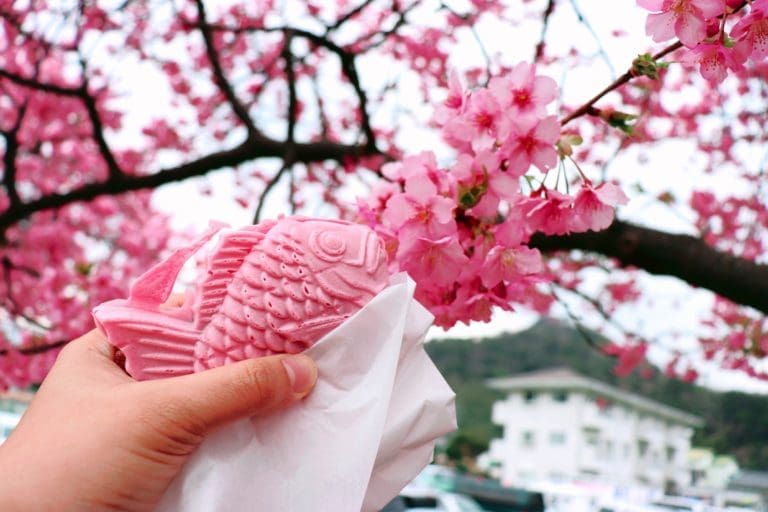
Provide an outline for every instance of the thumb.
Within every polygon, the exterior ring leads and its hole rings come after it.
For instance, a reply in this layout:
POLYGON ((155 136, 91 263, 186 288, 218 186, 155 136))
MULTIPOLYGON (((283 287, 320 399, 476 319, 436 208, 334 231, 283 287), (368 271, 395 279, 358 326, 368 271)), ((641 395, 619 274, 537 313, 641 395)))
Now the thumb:
POLYGON ((306 396, 313 387, 317 378, 317 369, 313 361, 306 354, 273 356, 247 360, 180 377, 145 382, 155 388, 151 393, 166 404, 174 404, 173 410, 178 416, 177 421, 194 424, 206 432, 232 420, 263 414, 288 405, 306 396))

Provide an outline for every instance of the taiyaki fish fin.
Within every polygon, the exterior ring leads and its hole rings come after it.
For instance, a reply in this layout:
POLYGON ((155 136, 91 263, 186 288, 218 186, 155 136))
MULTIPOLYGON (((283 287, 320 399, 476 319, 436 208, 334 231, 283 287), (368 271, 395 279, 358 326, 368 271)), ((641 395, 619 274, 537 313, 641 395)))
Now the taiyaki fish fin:
POLYGON ((150 309, 138 308, 124 300, 114 300, 96 307, 93 312, 97 325, 105 334, 113 345, 120 349, 126 358, 125 368, 128 373, 137 380, 148 380, 192 373, 194 366, 194 347, 201 334, 180 308, 167 308, 163 307, 150 309))
POLYGON ((275 221, 268 221, 257 225, 250 226, 231 232, 223 234, 214 248, 211 252, 206 265, 207 271, 202 282, 199 286, 199 293, 197 301, 193 307, 195 314, 195 326, 201 330, 210 323, 213 316, 219 309, 227 293, 227 287, 236 272, 242 265, 245 258, 258 243, 264 238, 266 234, 276 223, 275 221))
POLYGON ((178 274, 185 262, 220 230, 225 225, 221 223, 211 223, 210 227, 190 246, 178 249, 171 254, 168 258, 153 266, 136 280, 131 287, 129 297, 132 302, 158 305, 164 303, 169 297, 178 274))
POLYGON ((317 318, 308 320, 295 322, 288 322, 275 329, 276 331, 290 339, 303 340, 317 340, 345 321, 351 315, 321 315, 317 318))

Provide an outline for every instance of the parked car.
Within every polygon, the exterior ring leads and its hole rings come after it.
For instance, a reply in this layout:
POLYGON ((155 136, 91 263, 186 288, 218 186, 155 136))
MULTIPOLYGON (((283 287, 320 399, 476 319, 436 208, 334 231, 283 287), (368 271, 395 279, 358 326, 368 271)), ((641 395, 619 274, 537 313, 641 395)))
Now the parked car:
POLYGON ((652 502, 652 505, 662 510, 668 511, 685 512, 710 512, 713 510, 717 510, 710 507, 705 503, 700 500, 691 498, 672 496, 664 496, 664 497, 657 499, 652 502))
POLYGON ((501 486, 497 480, 461 474, 450 468, 434 465, 430 465, 415 479, 412 485, 465 495, 471 497, 485 510, 491 512, 544 512, 545 508, 542 493, 538 492, 501 486))
POLYGON ((459 494, 447 492, 425 490, 423 491, 411 491, 398 496, 383 508, 381 512, 413 512, 417 511, 432 512, 485 512, 479 505, 469 497, 459 494))

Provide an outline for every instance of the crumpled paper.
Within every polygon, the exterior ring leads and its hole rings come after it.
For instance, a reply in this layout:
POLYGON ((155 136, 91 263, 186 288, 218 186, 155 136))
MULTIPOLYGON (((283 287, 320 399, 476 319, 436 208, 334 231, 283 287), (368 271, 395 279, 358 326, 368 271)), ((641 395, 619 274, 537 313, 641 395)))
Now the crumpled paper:
POLYGON ((360 311, 306 351, 319 367, 319 377, 313 392, 301 402, 271 416, 238 421, 215 432, 206 439, 165 494, 157 510, 161 512, 259 511, 270 512, 377 512, 431 461, 436 438, 456 429, 454 394, 424 351, 423 340, 433 319, 431 314, 413 298, 415 285, 404 273, 393 277, 389 286, 360 311))

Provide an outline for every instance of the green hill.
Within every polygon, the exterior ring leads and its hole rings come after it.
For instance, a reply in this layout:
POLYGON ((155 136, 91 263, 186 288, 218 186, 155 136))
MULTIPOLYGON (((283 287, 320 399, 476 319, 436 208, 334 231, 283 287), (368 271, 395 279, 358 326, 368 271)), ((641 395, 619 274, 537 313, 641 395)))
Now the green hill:
POLYGON ((491 404, 502 395, 483 386, 484 379, 558 366, 567 366, 582 374, 700 416, 705 419, 707 425, 696 433, 694 444, 711 447, 719 453, 733 454, 744 469, 767 469, 768 462, 768 396, 731 392, 721 393, 669 378, 658 372, 648 379, 635 374, 620 379, 613 372, 615 361, 591 348, 574 328, 551 320, 545 320, 524 331, 476 341, 456 339, 436 340, 428 343, 425 348, 457 394, 457 410, 460 428, 457 437, 474 453, 484 450, 491 438, 501 435, 498 428, 490 422, 491 404))

